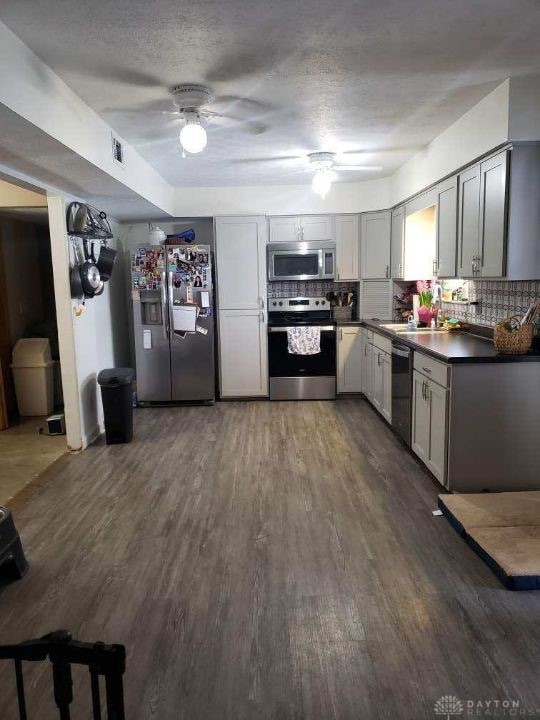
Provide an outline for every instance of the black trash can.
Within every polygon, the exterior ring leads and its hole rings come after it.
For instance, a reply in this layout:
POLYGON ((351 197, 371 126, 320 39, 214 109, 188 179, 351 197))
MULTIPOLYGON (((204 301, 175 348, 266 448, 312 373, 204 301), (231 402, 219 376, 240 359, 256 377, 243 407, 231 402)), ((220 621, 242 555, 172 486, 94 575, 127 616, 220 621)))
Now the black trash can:
POLYGON ((130 368, 114 368, 102 370, 97 377, 101 390, 107 444, 129 443, 133 437, 133 403, 132 398, 133 390, 134 370, 130 368))

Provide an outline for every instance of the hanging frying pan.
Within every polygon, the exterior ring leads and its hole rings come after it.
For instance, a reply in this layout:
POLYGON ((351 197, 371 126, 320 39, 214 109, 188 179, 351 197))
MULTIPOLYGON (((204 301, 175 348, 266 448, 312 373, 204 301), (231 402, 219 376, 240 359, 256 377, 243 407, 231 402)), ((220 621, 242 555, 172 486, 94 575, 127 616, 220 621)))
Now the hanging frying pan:
POLYGON ((71 267, 70 272, 70 281, 71 295, 72 299, 77 299, 79 300, 83 298, 84 294, 81 277, 80 269, 80 265, 77 263, 71 267))
POLYGON ((98 289, 99 291, 101 281, 100 274, 95 262, 92 258, 88 251, 87 241, 83 239, 83 246, 85 262, 80 267, 80 274, 83 292, 85 297, 90 298, 94 297, 98 289))
POLYGON ((95 265, 98 270, 100 275, 100 279, 99 284, 97 288, 94 292, 94 297, 98 296, 102 294, 104 290, 104 284, 105 280, 102 276, 99 267, 99 263, 96 259, 94 249, 94 244, 92 241, 91 245, 90 256, 91 262, 95 265))

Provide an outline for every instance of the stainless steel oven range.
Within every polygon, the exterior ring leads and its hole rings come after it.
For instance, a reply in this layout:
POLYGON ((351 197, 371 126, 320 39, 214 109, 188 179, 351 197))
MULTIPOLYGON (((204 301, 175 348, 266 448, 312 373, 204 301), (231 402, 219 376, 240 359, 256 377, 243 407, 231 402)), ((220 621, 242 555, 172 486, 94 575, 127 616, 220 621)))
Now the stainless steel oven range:
POLYGON ((323 297, 281 297, 268 299, 268 342, 270 393, 270 400, 332 399, 336 398, 336 327, 331 318, 331 309, 328 301, 323 297), (307 326, 319 328, 320 336, 320 351, 313 354, 299 354, 289 351, 289 336, 288 329, 307 326))

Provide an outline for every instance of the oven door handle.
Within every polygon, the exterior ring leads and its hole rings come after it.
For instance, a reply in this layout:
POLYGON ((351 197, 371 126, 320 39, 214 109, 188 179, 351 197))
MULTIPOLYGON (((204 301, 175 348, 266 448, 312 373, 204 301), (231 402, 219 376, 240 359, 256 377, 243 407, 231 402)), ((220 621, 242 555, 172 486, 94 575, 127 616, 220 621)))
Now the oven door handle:
POLYGON ((335 331, 336 327, 332 325, 327 326, 290 326, 288 327, 284 326, 274 327, 269 327, 268 330, 269 333, 280 332, 287 332, 290 327, 312 327, 317 328, 321 331, 335 331))

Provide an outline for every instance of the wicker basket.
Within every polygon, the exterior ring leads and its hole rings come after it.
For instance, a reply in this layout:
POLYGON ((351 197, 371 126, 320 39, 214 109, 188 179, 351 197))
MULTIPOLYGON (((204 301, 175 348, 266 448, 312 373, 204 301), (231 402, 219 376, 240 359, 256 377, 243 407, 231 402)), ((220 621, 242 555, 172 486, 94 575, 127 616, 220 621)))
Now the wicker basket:
POLYGON ((332 309, 333 319, 337 320, 346 321, 352 319, 352 312, 353 308, 349 305, 350 306, 334 306, 332 309))
POLYGON ((497 351, 503 354, 526 354, 531 347, 534 331, 534 325, 530 324, 520 325, 518 316, 514 316, 506 320, 497 324, 494 329, 494 343, 497 351))

